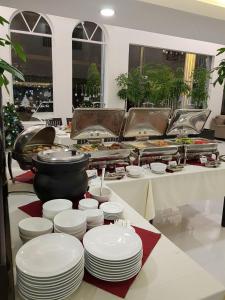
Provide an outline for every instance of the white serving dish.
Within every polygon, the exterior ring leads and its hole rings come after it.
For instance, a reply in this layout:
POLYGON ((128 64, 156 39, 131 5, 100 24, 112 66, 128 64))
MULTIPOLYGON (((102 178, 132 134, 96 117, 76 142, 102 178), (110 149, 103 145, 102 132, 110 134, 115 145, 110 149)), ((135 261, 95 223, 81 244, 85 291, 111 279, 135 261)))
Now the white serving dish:
POLYGON ((70 209, 72 209, 73 204, 70 200, 64 199, 53 199, 55 200, 51 200, 43 204, 43 216, 49 219, 54 219, 55 216, 62 211, 70 209))
POLYGON ((54 226, 60 231, 67 233, 72 233, 81 231, 86 230, 86 216, 83 211, 73 209, 75 210, 70 209, 72 210, 66 210, 61 212, 55 216, 54 221, 54 226))
POLYGON ((81 210, 93 209, 97 209, 99 204, 97 200, 96 199, 88 198, 84 198, 86 199, 81 199, 79 202, 78 208, 81 210))
POLYGON ((56 276, 68 271, 74 267, 81 259, 84 254, 84 250, 82 245, 80 241, 72 236, 67 234, 55 233, 48 234, 42 235, 31 240, 21 247, 17 253, 16 258, 16 265, 19 270, 24 273, 30 276, 41 278, 56 276))
POLYGON ((135 233, 125 228, 113 225, 104 225, 102 226, 96 227, 87 232, 84 236, 83 241, 84 248, 91 254, 96 257, 104 260, 108 260, 115 261, 127 259, 132 257, 142 250, 142 242, 139 236, 135 233))
POLYGON ((138 166, 137 166, 131 165, 133 166, 128 166, 126 167, 126 171, 128 172, 130 176, 136 176, 134 177, 138 176, 137 177, 142 175, 144 173, 144 169, 142 167, 138 166))
POLYGON ((125 207, 121 204, 116 202, 105 202, 107 203, 103 203, 100 205, 100 209, 104 212, 104 214, 114 215, 112 214, 121 214, 123 212, 124 208, 125 207))
POLYGON ((30 217, 20 221, 18 225, 20 234, 24 237, 29 239, 46 233, 51 233, 53 230, 53 223, 49 220, 44 218, 38 217, 30 217))
POLYGON ((155 162, 157 163, 152 163, 150 164, 151 170, 152 171, 156 173, 165 173, 166 171, 167 165, 163 163, 159 163, 155 162))
POLYGON ((102 195, 100 195, 100 187, 94 187, 90 188, 89 192, 93 198, 97 200, 99 203, 100 201, 100 203, 109 201, 112 195, 112 191, 108 188, 107 187, 103 187, 102 191, 102 195))
POLYGON ((104 215, 102 210, 100 209, 88 209, 90 210, 85 210, 84 212, 86 216, 87 222, 87 224, 95 223, 99 221, 104 220, 104 215))

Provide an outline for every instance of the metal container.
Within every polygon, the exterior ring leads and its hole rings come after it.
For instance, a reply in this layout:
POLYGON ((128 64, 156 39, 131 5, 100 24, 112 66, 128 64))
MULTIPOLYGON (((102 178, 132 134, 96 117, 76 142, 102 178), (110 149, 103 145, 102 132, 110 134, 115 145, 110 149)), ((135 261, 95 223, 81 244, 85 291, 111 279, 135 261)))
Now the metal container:
POLYGON ((32 168, 32 156, 42 150, 52 149, 56 150, 60 150, 67 147, 63 145, 54 144, 55 135, 55 131, 54 127, 36 126, 32 126, 21 133, 17 138, 14 144, 12 152, 12 158, 18 161, 19 165, 20 165, 21 169, 26 170, 32 168))
POLYGON ((86 171, 89 161, 89 156, 85 154, 78 155, 73 151, 67 150, 55 151, 44 151, 39 153, 33 157, 33 164, 35 168, 34 185, 34 189, 39 199, 44 202, 53 199, 61 198, 70 200, 74 202, 78 203, 79 200, 83 198, 88 186, 88 179, 86 171))
POLYGON ((90 156, 90 163, 105 162, 105 164, 110 164, 113 160, 114 162, 128 159, 131 151, 132 147, 123 144, 118 142, 121 132, 125 115, 125 109, 92 109, 75 109, 72 121, 71 135, 71 139, 77 140, 78 144, 74 145, 72 149, 76 149, 78 153, 88 153, 90 156), (80 144, 78 143, 85 139, 86 144, 80 144), (111 140, 111 142, 107 142, 104 140, 111 140))

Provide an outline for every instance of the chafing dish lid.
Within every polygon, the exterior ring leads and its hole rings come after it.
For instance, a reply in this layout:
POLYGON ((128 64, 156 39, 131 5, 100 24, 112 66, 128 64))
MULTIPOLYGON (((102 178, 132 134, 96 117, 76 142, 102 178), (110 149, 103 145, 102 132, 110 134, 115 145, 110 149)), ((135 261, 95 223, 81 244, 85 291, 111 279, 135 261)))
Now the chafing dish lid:
POLYGON ((99 108, 94 109, 93 108, 89 109, 79 108, 74 111, 72 122, 71 135, 71 139, 96 139, 111 138, 115 138, 119 136, 121 131, 123 121, 125 113, 125 109, 97 109, 99 108))
POLYGON ((189 134, 195 135, 200 134, 203 129, 208 118, 211 112, 210 110, 206 109, 177 109, 179 110, 175 110, 170 123, 167 130, 166 134, 169 135, 191 135, 189 134))
POLYGON ((34 126, 30 127, 22 132, 17 138, 14 144, 14 151, 21 153, 23 152, 25 146, 36 144, 48 144, 52 145, 54 143, 55 135, 55 131, 54 127, 38 125, 39 126, 34 126))
POLYGON ((164 134, 167 128, 168 124, 169 117, 171 112, 171 108, 131 108, 128 113, 128 117, 127 117, 124 129, 123 136, 126 137, 136 137, 141 136, 145 137, 156 136, 160 136, 164 134))
POLYGON ((38 153, 37 158, 42 161, 49 162, 73 162, 81 160, 83 157, 84 159, 84 154, 78 154, 77 156, 76 151, 66 149, 58 151, 59 150, 48 150, 42 151, 38 153))

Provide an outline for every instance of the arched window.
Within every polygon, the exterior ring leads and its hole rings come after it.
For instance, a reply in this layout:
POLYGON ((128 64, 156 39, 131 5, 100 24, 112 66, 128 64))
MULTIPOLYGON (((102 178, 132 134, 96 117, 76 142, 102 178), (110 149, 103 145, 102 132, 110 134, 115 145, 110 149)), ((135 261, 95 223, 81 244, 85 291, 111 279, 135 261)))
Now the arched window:
POLYGON ((105 44, 104 39, 104 35, 102 29, 96 23, 85 21, 78 24, 74 29, 72 37, 72 45, 73 73, 73 107, 98 107, 103 105, 103 75, 104 47, 105 44))
POLYGON ((52 76, 52 34, 50 26, 44 17, 40 14, 28 11, 24 11, 16 14, 11 22, 10 27, 11 38, 13 42, 17 42, 21 44, 27 56, 27 60, 25 63, 18 59, 12 50, 12 64, 21 71, 22 71, 25 77, 25 82, 19 82, 13 79, 13 84, 14 102, 23 120, 31 118, 32 112, 35 116, 44 117, 45 114, 38 114, 40 113, 53 112, 53 99, 52 76))

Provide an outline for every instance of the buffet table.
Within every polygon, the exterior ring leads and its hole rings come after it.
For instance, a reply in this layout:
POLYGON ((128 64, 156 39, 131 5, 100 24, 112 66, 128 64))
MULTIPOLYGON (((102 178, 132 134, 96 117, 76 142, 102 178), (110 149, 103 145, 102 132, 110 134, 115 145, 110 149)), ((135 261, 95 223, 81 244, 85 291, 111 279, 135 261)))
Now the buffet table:
POLYGON ((175 173, 168 173, 161 175, 157 175, 150 172, 150 170, 146 170, 145 175, 143 178, 134 179, 126 177, 119 181, 108 181, 107 185, 123 199, 144 217, 148 220, 154 219, 157 210, 163 210, 171 208, 175 208, 195 201, 213 199, 222 199, 225 195, 225 163, 221 163, 221 166, 217 168, 208 168, 200 166, 187 165, 183 171, 175 173))
MULTIPOLYGON (((183 252, 178 248, 164 236, 162 235, 157 245, 153 251, 136 279, 130 289, 125 299, 129 300, 142 299, 158 299, 162 300, 167 299, 197 300, 201 299, 214 300, 220 300, 224 299, 225 293, 225 287, 217 281, 183 252)), ((28 216, 17 207, 36 200, 38 198, 34 195, 20 194, 9 195, 9 204, 13 257, 22 244, 19 237, 17 225, 20 220, 28 216)), ((78 289, 68 300, 111 300, 119 298, 96 287, 85 282, 78 289)), ((125 208, 124 214, 124 218, 129 219, 132 224, 154 232, 159 232, 141 216, 136 211, 117 195, 113 193, 112 201, 117 201, 123 204, 125 208)), ((16 300, 21 298, 16 294, 16 300)), ((127 199, 129 203, 129 195, 127 199)))

